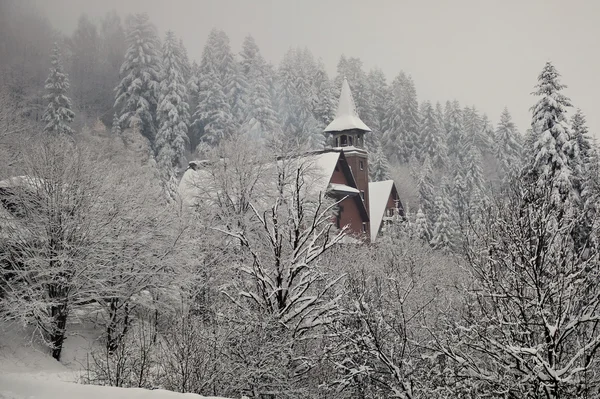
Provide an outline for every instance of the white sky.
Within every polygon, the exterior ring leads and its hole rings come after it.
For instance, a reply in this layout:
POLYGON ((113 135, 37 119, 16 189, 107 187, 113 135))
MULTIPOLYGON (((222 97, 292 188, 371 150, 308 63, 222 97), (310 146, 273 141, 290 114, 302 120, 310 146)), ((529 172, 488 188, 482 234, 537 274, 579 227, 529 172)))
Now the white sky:
POLYGON ((596 113, 597 102, 595 96, 600 90, 600 55, 598 51, 600 36, 600 0, 302 0, 20 0, 35 3, 48 17, 54 26, 68 33, 72 32, 81 13, 86 12, 91 18, 100 18, 107 10, 115 9, 121 14, 146 11, 162 33, 171 28, 182 38, 192 58, 199 59, 208 33, 213 26, 225 30, 230 37, 233 50, 239 52, 244 36, 252 33, 266 59, 277 65, 290 46, 307 46, 317 58, 322 58, 332 77, 341 54, 362 58, 366 70, 374 66, 381 67, 390 81, 400 70, 412 74, 420 100, 444 101, 456 98, 463 105, 474 105, 497 122, 503 107, 507 105, 521 132, 529 127, 530 109, 536 99, 531 94, 544 63, 550 59, 562 75, 564 83, 570 86, 565 91, 575 106, 583 110, 592 131, 600 132, 600 116, 596 113))

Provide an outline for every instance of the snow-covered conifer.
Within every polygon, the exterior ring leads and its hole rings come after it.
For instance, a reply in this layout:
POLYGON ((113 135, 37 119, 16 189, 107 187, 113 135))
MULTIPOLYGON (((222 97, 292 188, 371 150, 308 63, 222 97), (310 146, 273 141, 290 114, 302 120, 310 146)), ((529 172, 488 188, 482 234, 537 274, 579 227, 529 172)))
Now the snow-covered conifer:
POLYGON ((503 172, 505 175, 509 175, 519 167, 522 152, 522 148, 520 140, 520 135, 517 130, 515 125, 507 108, 505 108, 501 115, 500 120, 495 133, 494 148, 494 153, 499 162, 503 172))
POLYGON ((571 102, 561 91, 565 86, 559 80, 560 75, 551 63, 547 62, 539 76, 536 90, 533 94, 540 97, 538 101, 531 109, 533 113, 532 128, 535 138, 532 148, 525 150, 531 153, 528 164, 524 170, 526 179, 538 189, 545 190, 550 197, 552 202, 557 205, 566 203, 574 204, 579 201, 579 193, 577 189, 579 175, 576 144, 572 139, 566 119, 567 108, 571 106, 571 102))
POLYGON ((176 191, 176 171, 182 162, 186 146, 189 117, 189 107, 187 101, 187 94, 184 76, 183 56, 179 45, 173 32, 168 30, 163 46, 162 53, 163 57, 161 75, 160 92, 158 106, 158 118, 159 127, 155 143, 155 149, 158 165, 161 171, 163 182, 166 186, 168 194, 173 197, 176 191))
POLYGON ((51 134, 69 134, 73 132, 69 124, 74 119, 74 114, 71 108, 71 101, 67 94, 70 86, 67 74, 64 72, 61 60, 60 50, 56 42, 52 51, 50 73, 45 83, 45 87, 46 93, 43 98, 49 103, 43 115, 44 127, 44 132, 51 134))
POLYGON ((260 138, 274 133, 277 129, 277 116, 272 105, 267 78, 267 66, 252 36, 247 36, 242 45, 240 69, 244 83, 241 103, 245 105, 242 130, 250 133, 253 137, 260 138))
POLYGON ((150 23, 148 15, 144 13, 131 16, 127 22, 127 40, 128 48, 120 72, 122 79, 116 89, 116 97, 115 106, 120 112, 121 128, 133 127, 136 121, 140 121, 141 133, 153 144, 157 128, 156 111, 158 99, 160 76, 160 66, 159 41, 155 26, 150 23))
POLYGON ((431 239, 431 234, 426 216, 420 207, 417 212, 415 221, 413 227, 416 237, 423 239, 427 243, 429 243, 431 239))
POLYGON ((438 168, 442 168, 447 165, 447 151, 443 133, 439 130, 439 126, 434 109, 429 101, 422 103, 421 112, 420 139, 421 143, 420 145, 423 156, 428 155, 432 161, 434 167, 438 168))
POLYGON ((434 192, 433 170, 430 158, 426 156, 421 169, 421 174, 418 180, 420 206, 423 210, 432 224, 435 220, 436 212, 434 192))
POLYGON ((384 152, 381 143, 377 143, 377 147, 369 164, 369 174, 372 181, 384 181, 390 179, 390 166, 387 157, 384 152))
POLYGON ((454 233, 452 224, 452 219, 450 215, 450 209, 448 209, 447 202, 441 195, 437 195, 435 202, 435 206, 437 215, 435 222, 431 240, 430 243, 434 249, 451 249, 453 246, 453 239, 454 233))

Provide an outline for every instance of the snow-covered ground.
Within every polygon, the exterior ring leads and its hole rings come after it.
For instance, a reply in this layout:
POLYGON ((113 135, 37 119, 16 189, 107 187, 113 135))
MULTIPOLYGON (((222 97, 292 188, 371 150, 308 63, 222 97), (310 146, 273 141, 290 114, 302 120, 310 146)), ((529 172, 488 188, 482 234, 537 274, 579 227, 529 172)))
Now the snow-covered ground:
POLYGON ((91 329, 80 329, 69 336, 65 343, 61 362, 55 361, 48 353, 48 349, 31 339, 31 334, 16 327, 10 327, 0 326, 0 399, 121 399, 199 399, 204 397, 193 394, 184 394, 161 390, 152 390, 84 385, 76 383, 86 361, 86 355, 95 341, 96 333, 91 329))

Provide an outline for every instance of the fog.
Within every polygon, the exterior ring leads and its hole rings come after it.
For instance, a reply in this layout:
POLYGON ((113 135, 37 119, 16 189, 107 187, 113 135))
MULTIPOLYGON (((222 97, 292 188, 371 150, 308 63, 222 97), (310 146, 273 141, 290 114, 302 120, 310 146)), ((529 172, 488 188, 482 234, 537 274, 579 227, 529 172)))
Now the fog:
POLYGON ((214 27, 224 29, 230 37, 234 51, 239 51, 243 38, 249 34, 253 35, 265 57, 276 65, 290 46, 305 46, 324 61, 332 77, 341 54, 361 58, 366 69, 379 65, 390 80, 402 69, 415 80, 420 100, 443 101, 456 98, 464 105, 476 105, 496 122, 504 106, 508 107, 522 133, 529 127, 530 119, 529 109, 536 100, 530 95, 538 74, 546 61, 552 61, 569 87, 565 92, 586 115, 591 132, 600 131, 600 118, 595 112, 595 94, 600 88, 600 57, 597 50, 600 29, 595 21, 600 13, 600 2, 592 0, 566 1, 555 0, 501 1, 460 0, 446 1, 358 1, 354 0, 302 1, 238 1, 230 0, 208 1, 108 0, 100 1, 78 0, 28 0, 45 14, 54 26, 66 33, 73 32, 81 12, 97 19, 113 8, 122 15, 145 10, 161 32, 171 29, 183 38, 192 58, 199 60, 208 32, 214 27))

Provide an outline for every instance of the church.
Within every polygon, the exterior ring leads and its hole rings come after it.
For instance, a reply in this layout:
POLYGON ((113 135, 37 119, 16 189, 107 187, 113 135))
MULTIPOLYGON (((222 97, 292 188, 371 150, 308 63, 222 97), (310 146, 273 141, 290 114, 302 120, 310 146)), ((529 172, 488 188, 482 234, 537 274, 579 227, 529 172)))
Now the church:
MULTIPOLYGON (((328 144, 324 150, 307 153, 298 156, 314 165, 320 177, 316 182, 312 195, 319 192, 339 201, 335 222, 338 229, 346 225, 350 236, 363 242, 375 242, 379 236, 385 233, 386 228, 389 224, 404 219, 404 210, 396 186, 392 180, 373 182, 369 181, 369 154, 365 147, 365 134, 372 134, 371 129, 359 118, 348 81, 344 79, 335 118, 324 130, 327 137, 328 144)), ((192 161, 182 178, 179 187, 179 192, 185 204, 191 205, 200 198, 208 199, 213 193, 208 192, 212 189, 207 183, 207 163, 200 161, 192 161), (204 192, 199 192, 199 187, 204 187, 204 192)))
MULTIPOLYGON (((324 129, 333 151, 340 152, 340 163, 347 163, 352 178, 348 183, 352 186, 352 179, 358 191, 355 195, 360 201, 364 212, 356 213, 350 203, 356 199, 349 195, 340 203, 338 221, 338 225, 349 224, 349 230, 356 236, 364 235, 372 242, 376 241, 377 237, 385 232, 386 226, 395 220, 401 220, 404 216, 404 210, 397 189, 393 180, 374 182, 369 181, 369 159, 364 140, 365 134, 372 134, 370 129, 359 117, 348 82, 344 79, 336 113, 334 120, 324 129)), ((336 192, 334 185, 337 181, 336 175, 332 174, 330 194, 339 197, 346 194, 336 192)))

